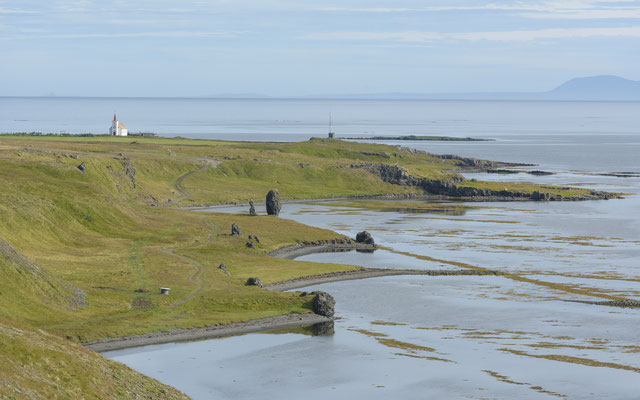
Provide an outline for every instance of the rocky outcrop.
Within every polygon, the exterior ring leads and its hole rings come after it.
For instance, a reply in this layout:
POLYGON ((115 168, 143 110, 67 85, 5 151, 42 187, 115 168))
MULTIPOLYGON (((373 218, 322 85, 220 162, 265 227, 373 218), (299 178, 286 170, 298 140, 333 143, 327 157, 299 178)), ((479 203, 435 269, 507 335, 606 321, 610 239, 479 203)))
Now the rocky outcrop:
POLYGON ((250 199, 249 204, 250 208, 249 211, 249 215, 254 216, 256 216, 257 215, 254 204, 254 200, 252 199, 250 199))
POLYGON ((255 277, 252 277, 248 278, 245 284, 247 286, 257 286, 261 288, 263 288, 263 283, 260 278, 255 277))
POLYGON ((242 232, 240 228, 236 224, 232 224, 231 231, 231 235, 234 236, 241 236, 242 234, 242 232))
POLYGON ((250 235, 249 234, 248 239, 253 240, 254 240, 259 244, 261 244, 261 242, 258 236, 256 235, 250 235))
POLYGON ((553 175, 553 173, 551 172, 539 170, 530 170, 532 171, 527 171, 527 173, 532 175, 541 176, 553 175))
POLYGON ((248 241, 246 244, 246 247, 251 249, 255 249, 256 248, 254 243, 252 241, 248 241))
POLYGON ((115 159, 119 161, 123 167, 125 175, 129 178, 134 188, 136 187, 136 182, 135 177, 136 171, 134 166, 131 162, 129 157, 126 157, 123 153, 119 153, 117 158, 116 156, 115 159))
POLYGON ((550 201, 551 199, 551 195, 548 193, 542 193, 538 191, 534 191, 531 197, 532 200, 539 201, 550 201))
MULTIPOLYGON (((458 183, 465 182, 464 178, 454 177, 449 180, 434 180, 415 177, 408 173, 404 168, 395 165, 379 164, 361 163, 359 164, 352 164, 345 167, 363 169, 371 173, 380 177, 384 182, 397 185, 419 187, 428 194, 451 197, 484 198, 491 197, 491 198, 531 200, 548 200, 552 201, 567 200, 581 200, 608 199, 618 197, 613 193, 592 191, 587 195, 571 197, 564 197, 558 194, 545 194, 543 199, 541 194, 537 194, 525 192, 513 191, 506 188, 502 190, 497 190, 467 186, 459 186, 458 183)), ((467 159, 460 160, 472 160, 479 165, 483 165, 483 160, 467 159)))
POLYGON ((278 216, 280 212, 282 205, 280 199, 279 192, 276 190, 270 190, 266 197, 266 210, 268 215, 273 215, 278 216))
POLYGON ((335 299, 331 295, 325 292, 315 292, 315 297, 313 301, 313 309, 314 313, 324 316, 329 317, 334 317, 335 299))
POLYGON ((373 245, 375 244, 375 242, 372 236, 369 232, 365 231, 363 231, 356 234, 356 241, 357 243, 361 243, 373 245))
POLYGON ((227 276, 231 276, 231 275, 228 271, 225 264, 221 263, 223 264, 220 264, 218 268, 224 272, 227 276))

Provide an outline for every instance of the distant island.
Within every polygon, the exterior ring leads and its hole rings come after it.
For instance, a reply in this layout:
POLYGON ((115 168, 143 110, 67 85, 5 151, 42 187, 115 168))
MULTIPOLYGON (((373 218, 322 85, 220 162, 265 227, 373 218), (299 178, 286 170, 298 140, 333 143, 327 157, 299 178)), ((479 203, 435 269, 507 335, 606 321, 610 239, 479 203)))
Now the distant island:
POLYGON ((405 136, 383 136, 361 137, 346 137, 340 138, 346 140, 368 140, 391 141, 401 140, 410 141, 496 141, 493 139, 486 139, 466 137, 459 137, 437 136, 425 136, 407 135, 405 136))

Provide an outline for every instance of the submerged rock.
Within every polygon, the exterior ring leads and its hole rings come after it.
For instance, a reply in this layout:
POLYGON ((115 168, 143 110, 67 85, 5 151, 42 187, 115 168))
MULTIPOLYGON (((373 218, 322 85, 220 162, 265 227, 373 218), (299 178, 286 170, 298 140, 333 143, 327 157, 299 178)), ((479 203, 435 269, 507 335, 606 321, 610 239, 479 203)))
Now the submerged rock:
POLYGON ((335 300, 331 295, 325 292, 315 292, 316 296, 313 301, 313 310, 316 314, 321 315, 328 317, 333 317, 334 315, 335 300))
POLYGON ((278 190, 270 190, 266 197, 266 210, 268 215, 273 215, 278 216, 281 209, 281 203, 278 190))
POLYGON ((371 245, 375 244, 374 240, 370 233, 366 231, 361 231, 363 232, 359 232, 356 236, 356 242, 359 243, 369 244, 371 245))
POLYGON ((255 277, 252 277, 248 278, 245 284, 247 286, 257 286, 261 288, 263 287, 263 283, 260 278, 255 277))
POLYGON ((240 228, 236 224, 232 224, 231 235, 234 236, 241 236, 242 234, 242 232, 240 228))

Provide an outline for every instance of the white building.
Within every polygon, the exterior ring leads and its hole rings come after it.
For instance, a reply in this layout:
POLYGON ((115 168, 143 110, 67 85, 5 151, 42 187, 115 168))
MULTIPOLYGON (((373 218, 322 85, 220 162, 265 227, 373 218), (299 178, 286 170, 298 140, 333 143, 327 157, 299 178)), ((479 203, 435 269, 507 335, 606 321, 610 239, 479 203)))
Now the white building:
POLYGON ((111 127, 110 126, 109 132, 111 136, 128 136, 128 130, 122 123, 118 121, 115 113, 114 112, 114 116, 111 127))

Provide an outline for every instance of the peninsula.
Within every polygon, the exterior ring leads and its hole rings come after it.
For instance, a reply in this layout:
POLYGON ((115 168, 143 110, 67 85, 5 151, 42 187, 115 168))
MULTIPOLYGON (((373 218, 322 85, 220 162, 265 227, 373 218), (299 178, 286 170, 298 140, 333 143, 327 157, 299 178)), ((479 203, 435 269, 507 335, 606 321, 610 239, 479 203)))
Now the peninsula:
POLYGON ((382 136, 360 137, 345 137, 340 139, 347 140, 365 140, 388 141, 494 141, 494 139, 475 138, 467 137, 434 136, 403 135, 405 136, 382 136))
POLYGON ((307 277, 327 279, 362 277, 386 272, 364 271, 358 266, 297 261, 270 255, 276 250, 312 244, 350 246, 354 239, 264 213, 256 201, 257 214, 233 214, 194 212, 189 209, 204 205, 248 203, 252 199, 263 200, 268 191, 275 189, 286 206, 286 201, 327 198, 435 198, 439 199, 567 201, 613 198, 616 194, 577 188, 467 180, 457 171, 497 169, 506 164, 448 155, 436 155, 401 147, 321 138, 295 143, 261 143, 137 137, 0 136, 0 174, 3 184, 0 197, 0 361, 13 367, 0 369, 0 396, 42 398, 103 398, 113 395, 123 398, 186 398, 181 393, 80 346, 142 335, 165 337, 167 333, 274 318, 312 314, 315 297, 250 286, 246 282, 261 282, 266 288, 307 277))

